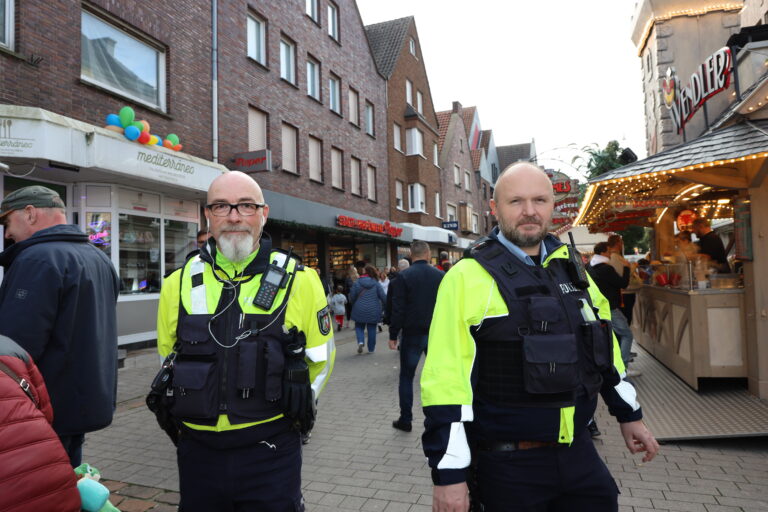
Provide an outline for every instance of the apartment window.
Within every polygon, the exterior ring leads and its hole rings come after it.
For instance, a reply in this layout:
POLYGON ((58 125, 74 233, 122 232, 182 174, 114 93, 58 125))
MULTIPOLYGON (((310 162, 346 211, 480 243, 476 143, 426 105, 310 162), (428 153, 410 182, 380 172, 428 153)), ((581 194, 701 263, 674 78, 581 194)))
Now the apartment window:
POLYGON ((332 174, 332 186, 336 188, 343 189, 343 167, 342 163, 343 161, 343 155, 342 151, 336 148, 332 148, 331 152, 332 174))
POLYGON ((366 133, 372 136, 376 135, 375 134, 374 125, 375 127, 374 118, 374 108, 372 103, 366 101, 365 114, 365 125, 366 133))
POLYGON ((355 125, 359 127, 359 96, 358 92, 351 88, 349 88, 348 95, 348 99, 349 121, 355 125))
POLYGON ((311 19, 317 23, 319 19, 318 0, 306 0, 306 13, 311 19))
POLYGON ((473 213, 472 216, 472 232, 475 233, 479 233, 479 218, 478 214, 473 213))
POLYGON ((414 155, 418 154, 423 156, 424 153, 423 148, 423 133, 419 129, 415 128, 411 128, 406 130, 406 154, 410 155, 414 155))
POLYGON ((307 94, 320 102, 320 63, 310 57, 307 61, 307 94))
POLYGON ((247 56, 266 66, 266 22, 262 19, 254 15, 249 15, 247 21, 247 56))
POLYGON ((460 186, 461 182, 461 170, 459 166, 455 164, 454 165, 454 181, 455 185, 460 186))
MULTIPOLYGON (((145 105, 165 111, 165 54, 158 46, 151 45, 87 12, 81 11, 81 79, 145 105)), ((7 0, 0 0, 0 5, 4 6, 3 20, 1 24, 8 40, 9 30, 7 26, 11 10, 6 10, 14 3, 7 0)))
POLYGON ((249 107, 248 116, 248 151, 256 151, 268 148, 267 147, 267 137, 268 115, 264 112, 252 107, 249 107))
POLYGON ((440 193, 436 191, 435 196, 435 215, 437 218, 441 218, 441 202, 440 193))
POLYGON ((351 192, 356 195, 361 196, 361 163, 359 159, 352 157, 351 159, 350 172, 350 176, 351 192))
POLYGON ((417 111, 418 113, 423 115, 423 96, 422 92, 417 90, 416 96, 417 100, 417 111))
POLYGON ((297 148, 298 130, 294 127, 283 122, 281 135, 282 139, 282 169, 289 172, 298 173, 297 156, 297 148))
POLYGON ((406 102, 408 105, 412 105, 413 86, 412 82, 410 80, 406 79, 406 102))
POLYGON ((410 37, 409 42, 409 49, 410 53, 414 56, 416 56, 416 44, 414 39, 410 37))
POLYGON ((465 171, 464 178, 464 188, 467 190, 471 190, 471 176, 469 171, 465 171))
POLYGON ((328 35, 338 42, 339 39, 339 24, 338 7, 330 1, 327 8, 328 18, 328 35))
POLYGON ((396 204, 396 208, 400 210, 404 210, 403 200, 404 184, 401 180, 396 180, 395 182, 396 204))
POLYGON ((401 128, 399 124, 393 122, 393 144, 395 149, 402 152, 401 135, 401 128))
POLYGON ((426 213, 426 203, 425 196, 426 194, 424 185, 417 183, 408 185, 409 191, 409 212, 419 212, 426 213))
POLYGON ((367 165, 367 196, 369 200, 376 201, 376 170, 373 166, 367 165))
POLYGON ((13 50, 14 44, 13 40, 14 28, 14 21, 13 19, 15 6, 14 8, 15 0, 0 0, 0 45, 13 50))
POLYGON ((332 74, 329 79, 329 105, 331 110, 339 114, 341 114, 340 96, 341 92, 341 82, 340 78, 332 74))
POLYGON ((309 176, 311 180, 321 182, 323 181, 322 170, 322 143, 319 139, 309 136, 309 176))
POLYGON ((454 205, 448 204, 447 203, 446 208, 447 221, 456 221, 457 219, 456 210, 456 206, 454 205))
POLYGON ((281 78, 295 85, 295 44, 284 38, 280 40, 280 59, 281 67, 280 74, 281 78))
POLYGON ((433 143, 433 164, 437 167, 439 167, 439 156, 438 145, 437 143, 433 143))

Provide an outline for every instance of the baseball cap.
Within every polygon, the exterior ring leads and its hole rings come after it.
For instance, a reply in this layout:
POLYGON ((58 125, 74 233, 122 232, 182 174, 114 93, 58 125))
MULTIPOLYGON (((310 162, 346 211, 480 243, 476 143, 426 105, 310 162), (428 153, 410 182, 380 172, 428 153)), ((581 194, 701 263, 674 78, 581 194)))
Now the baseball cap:
POLYGON ((54 207, 59 208, 65 208, 64 202, 56 191, 43 186, 35 185, 22 188, 12 192, 5 197, 0 205, 0 223, 11 211, 22 209, 28 206, 32 206, 40 208, 54 207))

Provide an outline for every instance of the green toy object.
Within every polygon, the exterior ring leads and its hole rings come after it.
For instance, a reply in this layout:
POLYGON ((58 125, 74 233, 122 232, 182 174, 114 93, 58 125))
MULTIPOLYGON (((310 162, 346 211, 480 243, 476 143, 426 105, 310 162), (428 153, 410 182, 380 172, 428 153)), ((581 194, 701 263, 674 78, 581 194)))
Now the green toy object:
POLYGON ((87 512, 121 512, 117 508, 113 506, 109 500, 109 490, 102 484, 97 481, 100 479, 100 473, 98 469, 86 463, 84 463, 74 469, 74 470, 79 479, 77 485, 81 498, 81 508, 87 512))

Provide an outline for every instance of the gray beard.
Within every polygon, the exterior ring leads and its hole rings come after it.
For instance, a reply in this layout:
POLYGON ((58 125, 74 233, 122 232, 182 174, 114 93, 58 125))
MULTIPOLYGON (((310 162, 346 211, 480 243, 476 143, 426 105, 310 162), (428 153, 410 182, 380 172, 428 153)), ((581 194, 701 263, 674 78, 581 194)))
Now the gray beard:
POLYGON ((234 235, 223 234, 217 241, 217 247, 222 254, 232 263, 239 263, 245 260, 253 252, 254 238, 250 233, 244 236, 238 234, 234 235))
POLYGON ((538 235, 524 235, 514 228, 509 229, 499 219, 499 229, 506 239, 513 243, 520 248, 530 248, 539 245, 547 235, 547 232, 544 228, 538 235))

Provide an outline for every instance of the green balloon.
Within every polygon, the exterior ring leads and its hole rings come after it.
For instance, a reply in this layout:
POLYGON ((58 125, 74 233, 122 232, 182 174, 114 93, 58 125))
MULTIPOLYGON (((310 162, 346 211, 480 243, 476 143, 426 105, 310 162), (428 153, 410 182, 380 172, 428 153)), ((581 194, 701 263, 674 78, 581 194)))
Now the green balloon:
POLYGON ((144 131, 144 124, 139 121, 135 121, 132 123, 130 123, 134 126, 138 128, 140 132, 144 131))
POLYGON ((179 144, 179 137, 175 134, 172 133, 167 135, 166 140, 170 141, 174 146, 178 144, 179 144))
POLYGON ((135 112, 130 106, 126 106, 121 108, 119 112, 119 118, 123 128, 125 128, 133 124, 135 119, 135 112))

